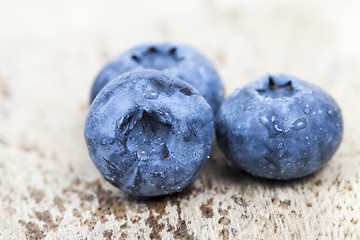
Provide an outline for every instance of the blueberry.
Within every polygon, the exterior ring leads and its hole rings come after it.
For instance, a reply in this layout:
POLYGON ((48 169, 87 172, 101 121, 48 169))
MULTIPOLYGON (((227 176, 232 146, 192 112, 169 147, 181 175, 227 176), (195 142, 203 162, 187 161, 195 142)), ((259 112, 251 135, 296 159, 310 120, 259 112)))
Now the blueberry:
POLYGON ((165 43, 155 43, 139 45, 123 53, 111 61, 103 68, 94 81, 91 91, 90 101, 91 103, 98 93, 106 84, 119 75, 128 71, 144 69, 154 69, 159 70, 167 74, 181 79, 189 83, 197 89, 204 97, 212 108, 216 112, 222 101, 224 96, 223 86, 220 78, 212 64, 203 56, 193 48, 185 44, 165 43))
POLYGON ((339 147, 343 133, 343 124, 340 109, 334 100, 317 86, 291 76, 281 74, 264 76, 235 92, 225 99, 219 110, 215 120, 216 134, 219 146, 228 158, 245 171, 255 176, 271 179, 289 179, 302 177, 315 171, 325 164, 333 155, 339 147))
POLYGON ((84 131, 86 141, 90 155, 94 163, 105 179, 114 185, 131 194, 144 197, 165 195, 180 191, 190 183, 196 180, 210 153, 213 130, 214 132, 213 113, 211 108, 197 90, 188 83, 155 70, 142 70, 128 72, 116 78, 104 87, 92 103, 86 119, 84 131))

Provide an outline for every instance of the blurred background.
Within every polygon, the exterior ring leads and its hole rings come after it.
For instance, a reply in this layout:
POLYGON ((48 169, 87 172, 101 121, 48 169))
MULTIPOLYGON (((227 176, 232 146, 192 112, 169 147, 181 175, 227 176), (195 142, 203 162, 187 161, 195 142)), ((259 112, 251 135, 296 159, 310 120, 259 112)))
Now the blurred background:
MULTIPOLYGON (((2 66, 5 75, 20 69, 11 69, 5 64, 19 67, 25 61, 29 68, 45 68, 55 63, 64 75, 65 69, 81 63, 86 67, 78 77, 92 79, 105 62, 124 50, 139 43, 150 41, 174 41, 185 42, 195 46, 214 62, 226 84, 228 94, 234 86, 240 86, 267 72, 275 73, 282 72, 296 75, 310 81, 325 78, 333 84, 339 71, 344 72, 353 65, 359 63, 360 43, 359 19, 358 14, 360 4, 356 1, 346 1, 342 3, 335 1, 253 1, 193 1, 189 0, 168 2, 159 0, 151 1, 47 1, 37 0, 29 1, 1 1, 0 23, 2 66)), ((58 76, 49 77, 48 83, 56 84, 59 73, 53 73, 58 76)), ((23 73, 29 69, 21 69, 23 73)), ((41 75, 47 71, 43 69, 41 75)))
POLYGON ((114 235, 125 233, 117 226, 128 222, 127 238, 148 236, 154 229, 146 221, 149 211, 156 211, 146 203, 135 203, 126 195, 104 182, 90 160, 83 138, 83 124, 87 111, 90 87, 95 76, 105 63, 123 51, 139 43, 154 41, 172 41, 188 43, 198 49, 213 62, 224 82, 226 95, 267 73, 287 73, 317 84, 334 97, 342 109, 345 123, 345 134, 342 146, 327 166, 314 177, 306 180, 281 186, 251 178, 241 173, 237 180, 222 177, 211 169, 221 169, 222 154, 215 151, 195 187, 204 187, 201 194, 179 199, 179 205, 163 205, 169 215, 167 222, 176 230, 159 230, 163 237, 176 237, 175 231, 182 227, 178 219, 192 219, 186 226, 191 237, 207 236, 211 238, 260 237, 271 238, 279 235, 285 238, 312 236, 359 237, 360 233, 356 225, 360 212, 356 194, 360 191, 359 181, 360 157, 359 143, 360 135, 360 110, 358 105, 360 86, 360 2, 355 0, 339 1, 297 1, 193 0, 171 1, 160 0, 146 1, 90 1, 0 0, 0 213, 0 238, 13 239, 37 237, 44 238, 75 236, 105 237, 105 230, 114 235), (95 209, 102 204, 98 195, 105 192, 110 196, 114 196, 117 202, 124 202, 128 218, 116 218, 112 212, 102 212, 108 221, 100 221, 95 209), (214 209, 213 218, 205 219, 199 206, 210 199, 214 209), (226 216, 230 221, 227 227, 219 221, 222 202, 233 210, 226 216), (241 197, 255 206, 246 208, 234 200, 241 197), (294 203, 285 210, 279 201, 289 198, 294 203), (245 211, 250 220, 235 220, 245 211), (134 215, 141 217, 138 224, 128 220, 134 215), (177 216, 177 206, 187 209, 177 216), (213 185, 202 184, 208 179, 213 179, 213 185), (143 213, 134 211, 139 206, 143 206, 143 213), (298 214, 290 215, 291 208, 298 214), (92 196, 85 200, 83 195, 92 196), (79 209, 78 216, 73 210, 79 209))

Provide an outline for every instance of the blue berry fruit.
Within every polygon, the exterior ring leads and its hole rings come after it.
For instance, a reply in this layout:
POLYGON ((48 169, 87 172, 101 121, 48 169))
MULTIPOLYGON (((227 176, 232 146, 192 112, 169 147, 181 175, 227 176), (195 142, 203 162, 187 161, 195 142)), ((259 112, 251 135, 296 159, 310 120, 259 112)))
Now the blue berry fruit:
POLYGON ((90 99, 91 103, 101 89, 114 78, 121 74, 131 70, 150 69, 155 69, 163 72, 168 75, 176 77, 189 83, 199 91, 207 101, 212 108, 216 112, 222 101, 224 96, 223 86, 220 78, 212 64, 207 59, 194 49, 188 45, 171 43, 156 43, 152 44, 146 44, 140 45, 129 50, 120 55, 107 64, 101 71, 96 78, 92 86, 90 99))
POLYGON ((255 176, 271 179, 289 179, 302 177, 315 171, 325 164, 333 155, 339 147, 343 133, 343 124, 340 109, 334 100, 317 86, 288 75, 267 75, 241 89, 237 90, 224 101, 220 108, 215 121, 217 141, 220 147, 227 157, 243 170, 255 176))
POLYGON ((212 110, 203 97, 188 83, 155 70, 139 70, 125 73, 116 78, 104 87, 92 103, 86 119, 84 133, 90 155, 94 163, 105 179, 114 185, 131 194, 144 197, 165 195, 180 191, 190 183, 196 180, 201 169, 209 157, 214 128, 212 110))

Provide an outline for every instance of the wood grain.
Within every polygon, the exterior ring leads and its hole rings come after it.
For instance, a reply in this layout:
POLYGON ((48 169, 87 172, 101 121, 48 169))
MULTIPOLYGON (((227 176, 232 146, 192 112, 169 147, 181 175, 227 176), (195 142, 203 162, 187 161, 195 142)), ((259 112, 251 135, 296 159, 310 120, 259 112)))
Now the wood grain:
POLYGON ((360 86, 360 65, 359 2, 355 0, 343 1, 279 1, 196 1, 186 0, 177 2, 159 1, 73 1, 49 2, 44 0, 26 1, 0 1, 0 232, 0 239, 243 239, 360 239, 360 203, 359 199, 360 147, 360 109, 358 105, 360 86), (83 138, 83 125, 88 107, 89 90, 94 77, 104 63, 120 52, 138 43, 157 40, 182 41, 194 45, 213 61, 224 81, 227 94, 266 73, 288 73, 315 83, 333 96, 342 108, 345 125, 345 135, 339 151, 323 169, 306 178, 290 181, 269 181, 252 177, 229 165, 215 142, 210 159, 197 181, 178 194, 157 199, 136 199, 113 187, 103 180, 91 162, 83 138))

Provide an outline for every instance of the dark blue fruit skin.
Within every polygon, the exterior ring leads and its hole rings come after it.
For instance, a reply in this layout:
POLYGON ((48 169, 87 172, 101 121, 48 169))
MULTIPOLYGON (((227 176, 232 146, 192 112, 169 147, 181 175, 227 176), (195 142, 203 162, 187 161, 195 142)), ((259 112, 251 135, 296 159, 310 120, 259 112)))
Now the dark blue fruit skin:
POLYGON ((255 176, 271 179, 290 179, 302 177, 312 173, 325 164, 333 155, 339 147, 343 134, 343 123, 340 109, 334 100, 317 86, 294 77, 280 74, 282 75, 269 75, 262 77, 243 88, 235 91, 232 95, 225 99, 219 110, 215 120, 216 133, 218 144, 227 157, 243 170, 255 176))
POLYGON ((106 84, 119 75, 128 71, 144 69, 154 69, 159 70, 167 74, 181 79, 189 83, 199 91, 207 101, 212 108, 216 112, 224 97, 223 85, 219 76, 212 64, 203 56, 193 48, 185 44, 169 43, 152 43, 139 45, 125 52, 114 59, 110 62, 100 71, 93 84, 91 91, 90 101, 91 103, 98 93, 106 84))
POLYGON ((212 136, 214 131, 213 114, 212 110, 203 97, 190 85, 183 81, 154 70, 143 70, 126 73, 116 78, 103 88, 93 102, 86 119, 84 131, 86 141, 91 158, 98 169, 107 181, 133 195, 144 197, 164 195, 182 191, 186 186, 197 179, 200 171, 210 155, 212 136))

